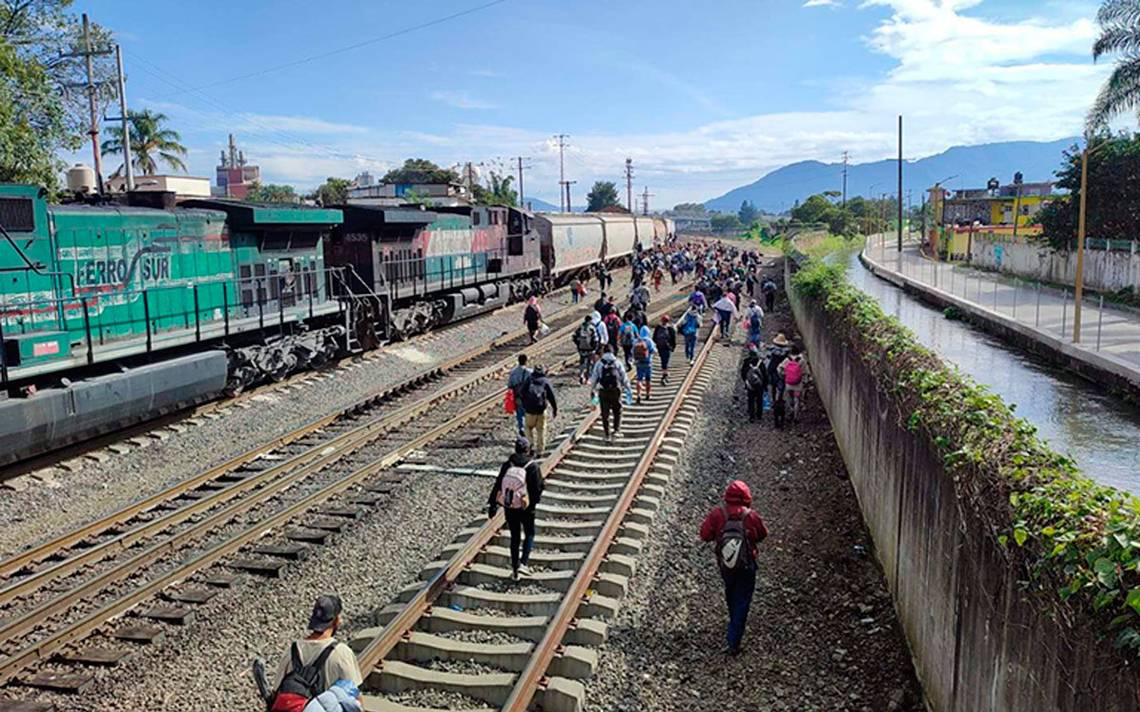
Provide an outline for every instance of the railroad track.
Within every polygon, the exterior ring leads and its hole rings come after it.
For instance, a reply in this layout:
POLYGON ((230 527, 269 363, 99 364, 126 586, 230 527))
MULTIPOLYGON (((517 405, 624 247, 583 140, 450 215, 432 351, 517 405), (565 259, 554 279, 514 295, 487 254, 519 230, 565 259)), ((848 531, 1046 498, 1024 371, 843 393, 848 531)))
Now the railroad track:
POLYGON ((432 562, 421 572, 420 581, 404 590, 377 618, 384 627, 362 631, 351 641, 365 673, 366 693, 380 693, 365 706, 373 712, 411 712, 446 708, 522 711, 536 706, 546 711, 577 712, 584 703, 585 689, 580 680, 591 676, 599 659, 594 649, 606 640, 606 619, 613 617, 633 575, 635 564, 686 433, 697 414, 696 400, 707 386, 709 377, 700 375, 715 340, 709 337, 683 380, 661 390, 649 401, 623 410, 622 438, 606 444, 595 412, 542 464, 547 486, 538 509, 536 549, 531 553, 532 574, 518 582, 510 581, 509 541, 502 512, 463 531, 445 551, 449 559, 432 562))
MULTIPOLYGON (((199 577, 195 585, 177 585, 223 561, 232 569, 275 575, 308 544, 320 544, 386 495, 399 477, 381 472, 427 444, 475 420, 502 400, 501 375, 513 365, 522 333, 482 346, 421 375, 416 381, 375 395, 340 414, 321 419, 258 449, 50 542, 0 562, 0 685, 13 681, 31 665, 68 651, 64 659, 82 663, 113 663, 127 651, 113 646, 74 651, 74 645, 114 618, 161 593, 168 603, 141 611, 142 618, 176 621, 187 617, 191 605, 205 601, 232 582, 232 576, 199 577), (254 547, 258 558, 232 559, 233 554, 280 528, 285 545, 254 547), (446 372, 457 378, 428 393, 422 384, 436 381, 446 372), (306 512, 306 527, 286 526, 306 512)), ((566 311, 563 326, 527 349, 534 358, 573 350, 568 337, 579 322, 582 312, 566 311)), ((81 690, 90 675, 42 672, 21 681, 48 689, 81 690)), ((155 626, 135 623, 106 637, 144 641, 155 636, 155 626)), ((676 309, 681 305, 675 292, 658 301, 657 314, 676 309)), ((568 353, 557 362, 577 362, 568 353)))
MULTIPOLYGON (((129 426, 11 464, 0 470, 0 482, 53 467, 65 461, 102 450, 109 456, 123 453, 124 443, 142 438, 150 433, 183 423, 198 424, 205 418, 217 418, 234 408, 247 408, 260 399, 273 394, 307 386, 315 379, 330 374, 347 365, 360 361, 373 361, 384 356, 390 346, 413 346, 446 338, 450 332, 469 323, 473 319, 494 316, 520 307, 521 303, 515 303, 416 335, 404 341, 385 344, 373 351, 340 357, 318 368, 291 374, 280 381, 266 383, 243 391, 233 396, 221 396, 201 404, 161 414, 144 422, 129 426)), ((569 287, 562 287, 550 293, 547 297, 564 294, 569 287)), ((628 268, 621 268, 618 273, 628 272, 628 268)))

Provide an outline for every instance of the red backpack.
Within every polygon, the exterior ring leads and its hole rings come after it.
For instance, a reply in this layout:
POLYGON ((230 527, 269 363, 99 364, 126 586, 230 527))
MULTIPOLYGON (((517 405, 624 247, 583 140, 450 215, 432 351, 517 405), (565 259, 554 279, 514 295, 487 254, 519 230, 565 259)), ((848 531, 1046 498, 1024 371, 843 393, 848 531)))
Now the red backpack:
POLYGON ((295 641, 291 647, 291 666, 277 690, 270 712, 301 712, 310 701, 325 691, 329 687, 324 678, 324 664, 339 643, 334 639, 317 656, 314 660, 307 665, 302 664, 298 645, 295 641))
POLYGON ((801 363, 795 359, 788 359, 784 365, 785 385, 795 386, 800 384, 802 380, 803 372, 801 363))

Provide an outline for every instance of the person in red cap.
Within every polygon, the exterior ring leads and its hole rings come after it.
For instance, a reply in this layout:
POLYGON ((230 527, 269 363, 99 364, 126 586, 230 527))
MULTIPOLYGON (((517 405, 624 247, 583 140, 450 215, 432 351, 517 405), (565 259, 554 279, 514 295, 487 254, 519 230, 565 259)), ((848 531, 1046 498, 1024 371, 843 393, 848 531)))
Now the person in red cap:
POLYGON ((664 386, 668 381, 668 368, 672 352, 676 349, 676 330, 670 322, 670 318, 668 314, 661 316, 661 322, 656 327, 653 334, 653 340, 661 360, 662 372, 661 382, 664 386))
POLYGON ((725 587, 725 594, 729 617, 727 629, 727 654, 734 655, 739 653, 748 613, 755 587, 757 552, 757 544, 768 536, 768 531, 761 516, 750 508, 752 500, 749 488, 743 481, 735 480, 725 489, 724 504, 711 509, 700 527, 700 540, 715 543, 715 554, 725 587))

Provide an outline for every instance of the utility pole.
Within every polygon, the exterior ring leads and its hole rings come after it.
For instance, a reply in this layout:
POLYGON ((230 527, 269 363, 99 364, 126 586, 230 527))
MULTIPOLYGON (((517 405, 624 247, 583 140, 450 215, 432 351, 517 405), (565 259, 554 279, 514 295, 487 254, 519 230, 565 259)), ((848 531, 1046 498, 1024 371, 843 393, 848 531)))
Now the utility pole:
POLYGON ((565 208, 564 208, 563 212, 572 212, 571 203, 571 195, 570 186, 577 183, 577 181, 566 181, 564 180, 560 182, 564 189, 565 208))
POLYGON ((474 193, 473 194, 474 182, 473 165, 469 160, 466 164, 467 181, 467 185, 469 197, 473 199, 474 193))
POLYGON ((643 199, 643 214, 647 217, 649 214, 649 198, 653 196, 654 194, 649 193, 647 185, 645 187, 642 195, 643 199))
POLYGON ((85 57, 86 83, 69 86, 82 87, 85 91, 88 97, 90 124, 88 132, 92 140, 93 166, 96 177, 96 189, 100 196, 103 192, 103 182, 102 161, 100 145, 96 93, 97 84, 94 79, 93 57, 99 55, 108 55, 113 53, 110 49, 98 50, 93 49, 91 41, 89 19, 85 12, 82 16, 83 28, 83 50, 60 55, 63 57, 85 57))
MULTIPOLYGON (((564 164, 564 158, 565 140, 570 136, 566 134, 559 134, 554 137, 558 140, 560 163, 560 178, 559 182, 568 197, 569 193, 569 187, 566 183, 565 179, 564 164)), ((569 212, 569 207, 568 203, 562 207, 562 212, 569 212)))
POLYGON ((627 186, 627 206, 631 214, 636 213, 636 208, 633 202, 632 191, 632 181, 633 175, 632 158, 627 157, 625 164, 625 174, 627 186))
POLYGON ((903 243, 903 134, 903 118, 901 114, 898 117, 898 205, 897 216, 898 220, 897 229, 897 250, 901 254, 903 243))
POLYGON ((842 174, 843 178, 842 187, 842 207, 845 211, 846 202, 847 188, 848 166, 849 153, 845 150, 843 153, 843 169, 842 174))
POLYGON ((524 169, 523 160, 529 160, 529 157, 518 156, 517 159, 518 173, 519 187, 518 196, 519 194, 518 203, 520 210, 525 206, 524 197, 524 182, 523 184, 524 169))
POLYGON ((1081 155, 1081 167, 1080 192, 1078 218, 1077 256, 1074 295, 1073 344, 1080 343, 1083 291, 1083 271, 1086 229, 1087 181, 1089 149, 1087 138, 1086 145, 1081 155))
POLYGON ((135 189, 131 152, 129 118, 125 90, 125 79, 122 60, 121 47, 116 43, 115 52, 117 71, 118 90, 123 141, 124 167, 127 193, 135 189))

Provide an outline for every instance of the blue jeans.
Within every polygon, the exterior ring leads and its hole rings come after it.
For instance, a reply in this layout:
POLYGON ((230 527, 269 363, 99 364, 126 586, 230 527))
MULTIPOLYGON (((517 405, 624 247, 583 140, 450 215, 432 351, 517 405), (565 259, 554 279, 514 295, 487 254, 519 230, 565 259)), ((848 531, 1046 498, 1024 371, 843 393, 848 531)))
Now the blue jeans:
POLYGON ((720 337, 728 337, 731 320, 731 313, 724 310, 717 309, 719 320, 720 337))
POLYGON ((695 350, 697 338, 696 332, 692 334, 684 334, 685 346, 685 353, 686 359, 692 361, 695 357, 695 350))
POLYGON ((740 647, 751 602, 755 588, 756 572, 755 566, 723 576, 726 600, 729 616, 727 631, 727 643, 730 649, 736 650, 740 647))
POLYGON ((572 289, 572 304, 579 304, 580 295, 578 291, 572 289))
POLYGON ((520 434, 524 432, 524 419, 525 413, 521 403, 521 399, 516 399, 516 408, 515 412, 517 425, 517 430, 520 434))

